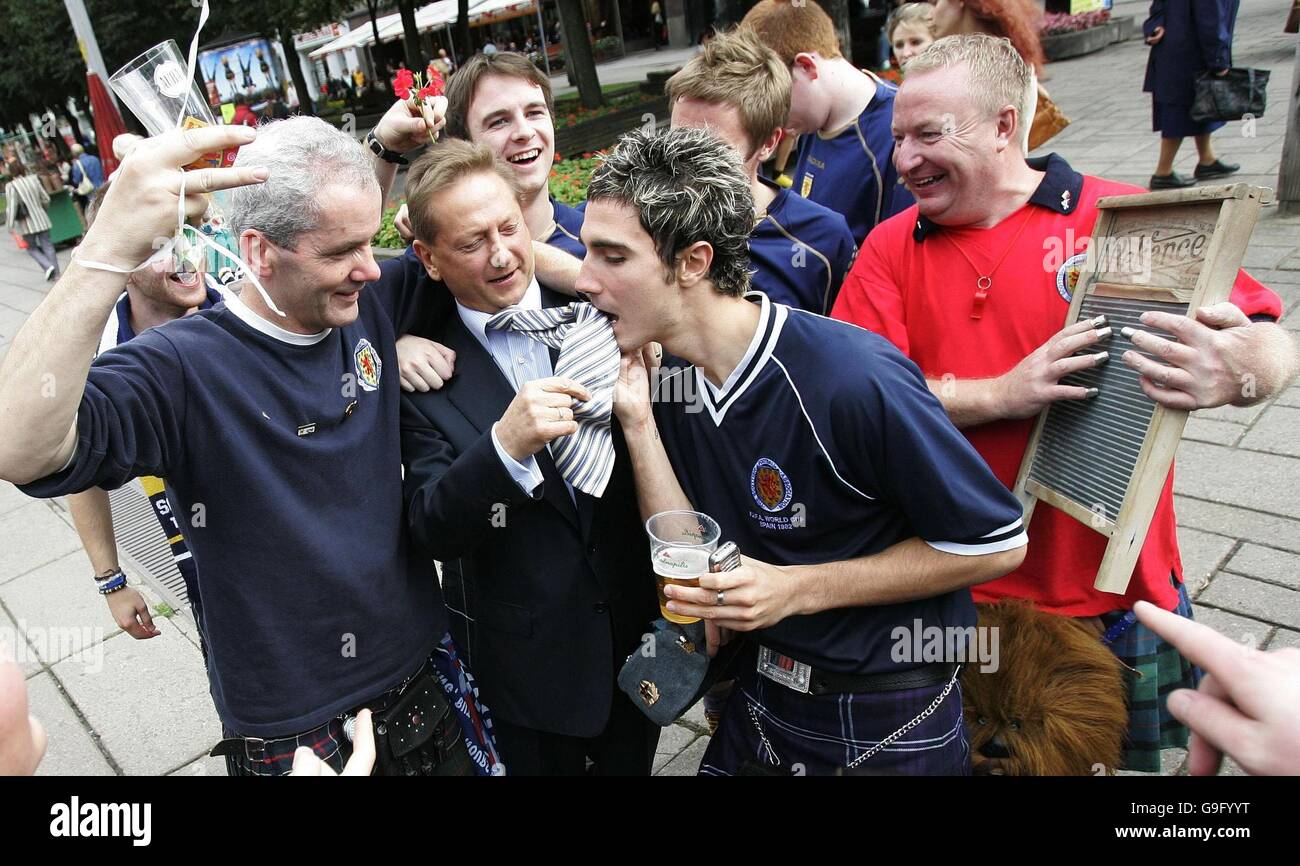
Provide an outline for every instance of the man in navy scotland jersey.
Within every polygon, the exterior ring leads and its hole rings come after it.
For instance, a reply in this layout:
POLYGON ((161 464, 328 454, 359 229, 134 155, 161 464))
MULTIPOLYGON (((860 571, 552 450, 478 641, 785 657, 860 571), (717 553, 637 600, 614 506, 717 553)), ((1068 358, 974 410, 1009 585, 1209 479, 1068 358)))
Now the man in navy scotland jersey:
POLYGON ((592 179, 583 239, 589 251, 577 287, 614 320, 614 333, 625 355, 617 407, 633 463, 642 515, 691 506, 712 516, 746 557, 740 570, 701 577, 699 587, 669 587, 670 610, 705 619, 710 627, 752 632, 756 646, 700 767, 702 773, 732 774, 752 767, 821 774, 845 767, 869 772, 964 773, 970 768, 955 664, 911 658, 904 643, 916 629, 964 630, 975 624, 968 586, 1002 575, 1020 563, 1026 541, 1019 505, 949 421, 915 366, 885 341, 863 330, 774 303, 762 295, 746 296, 749 189, 732 149, 702 130, 678 129, 657 137, 635 132, 624 139, 592 179), (690 366, 658 372, 652 412, 648 373, 638 348, 652 339, 690 366))
POLYGON ((142 143, 127 157, 71 268, 16 336, 0 376, 0 475, 39 497, 117 485, 145 473, 165 477, 187 541, 202 566, 203 621, 212 695, 227 738, 218 748, 234 775, 287 773, 297 746, 307 746, 338 770, 349 752, 342 725, 344 715, 394 699, 399 686, 421 675, 446 691, 450 711, 437 721, 450 750, 433 772, 489 773, 496 762, 489 721, 474 698, 471 679, 454 651, 432 562, 410 544, 404 527, 394 329, 409 326, 415 298, 376 266, 369 247, 380 218, 380 191, 372 161, 358 143, 315 118, 297 118, 253 128, 235 126, 178 131, 142 143), (161 325, 88 362, 127 273, 149 258, 156 238, 172 236, 180 204, 192 220, 209 205, 201 193, 230 188, 224 209, 244 259, 267 293, 250 284, 215 308, 161 325), (182 174, 178 169, 208 152, 242 145, 235 167, 182 174))
POLYGON ((891 125, 895 87, 855 67, 841 52, 833 22, 818 4, 785 0, 761 0, 746 14, 741 26, 749 28, 791 68, 792 83, 789 130, 800 137, 792 186, 800 195, 844 215, 859 247, 873 226, 914 203, 909 192, 897 184, 897 173, 892 163, 893 139, 891 125))
POLYGON ((754 222, 749 242, 749 258, 755 268, 751 284, 774 301, 827 316, 857 250, 844 216, 758 176, 759 165, 769 159, 779 143, 789 111, 790 73, 774 52, 763 46, 752 32, 742 29, 718 34, 667 83, 666 90, 672 112, 672 126, 707 127, 738 151, 754 198, 754 222))

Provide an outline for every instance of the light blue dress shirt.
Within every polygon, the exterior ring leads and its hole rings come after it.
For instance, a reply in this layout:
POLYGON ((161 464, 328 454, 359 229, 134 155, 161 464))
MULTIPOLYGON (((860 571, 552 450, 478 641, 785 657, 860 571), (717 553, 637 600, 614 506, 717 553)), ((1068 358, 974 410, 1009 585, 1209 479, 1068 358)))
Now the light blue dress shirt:
MULTIPOLYGON (((487 313, 470 309, 457 302, 457 309, 464 325, 489 353, 516 392, 527 382, 553 376, 553 367, 548 346, 513 330, 487 330, 487 322, 498 313, 487 313)), ((512 477, 526 493, 532 497, 544 480, 535 456, 531 455, 522 463, 516 460, 503 449, 494 424, 490 434, 498 456, 512 477)), ((539 284, 534 278, 518 304, 505 309, 542 310, 539 284)))

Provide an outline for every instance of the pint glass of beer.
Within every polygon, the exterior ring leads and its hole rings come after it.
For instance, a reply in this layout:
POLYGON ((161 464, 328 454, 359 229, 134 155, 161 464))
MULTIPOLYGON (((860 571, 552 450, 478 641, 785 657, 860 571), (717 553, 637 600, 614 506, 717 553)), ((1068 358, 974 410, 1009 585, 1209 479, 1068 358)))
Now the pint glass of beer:
POLYGON ((666 585, 698 586, 699 577, 709 571, 709 556, 717 547, 720 537, 720 529, 717 523, 707 515, 695 511, 677 510, 656 514, 649 519, 646 525, 651 547, 652 563, 658 586, 659 603, 662 616, 672 622, 682 624, 697 622, 699 618, 678 615, 667 611, 667 598, 664 591, 666 585))

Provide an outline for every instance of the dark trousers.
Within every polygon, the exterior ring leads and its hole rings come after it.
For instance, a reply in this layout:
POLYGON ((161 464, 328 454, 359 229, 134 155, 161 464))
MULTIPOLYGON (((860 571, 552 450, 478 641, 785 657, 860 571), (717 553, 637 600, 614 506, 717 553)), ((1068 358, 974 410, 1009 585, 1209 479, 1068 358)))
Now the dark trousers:
POLYGON ((495 721, 496 737, 508 776, 575 776, 588 774, 602 776, 647 776, 651 773, 660 730, 616 687, 609 720, 601 734, 591 739, 544 732, 512 724, 498 717, 495 721))

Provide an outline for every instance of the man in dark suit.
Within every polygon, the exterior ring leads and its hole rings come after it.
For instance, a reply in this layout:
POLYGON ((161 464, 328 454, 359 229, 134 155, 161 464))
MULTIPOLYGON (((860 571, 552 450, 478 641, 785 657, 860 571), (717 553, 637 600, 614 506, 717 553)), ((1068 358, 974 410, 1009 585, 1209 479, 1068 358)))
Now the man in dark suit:
POLYGON ((456 374, 441 391, 403 395, 402 434, 407 516, 413 537, 443 564, 444 590, 456 639, 475 671, 485 702, 493 708, 502 755, 510 774, 582 774, 590 763, 601 774, 649 774, 659 732, 616 686, 617 671, 656 614, 653 574, 625 446, 615 423, 616 467, 599 500, 568 485, 553 463, 548 443, 577 430, 572 406, 591 397, 580 383, 553 376, 555 357, 546 346, 519 333, 486 328, 487 320, 505 308, 540 309, 572 301, 541 288, 534 279, 532 247, 513 175, 484 145, 452 140, 440 144, 413 165, 406 185, 416 251, 431 278, 444 281, 457 303, 423 335, 455 351, 456 374))

